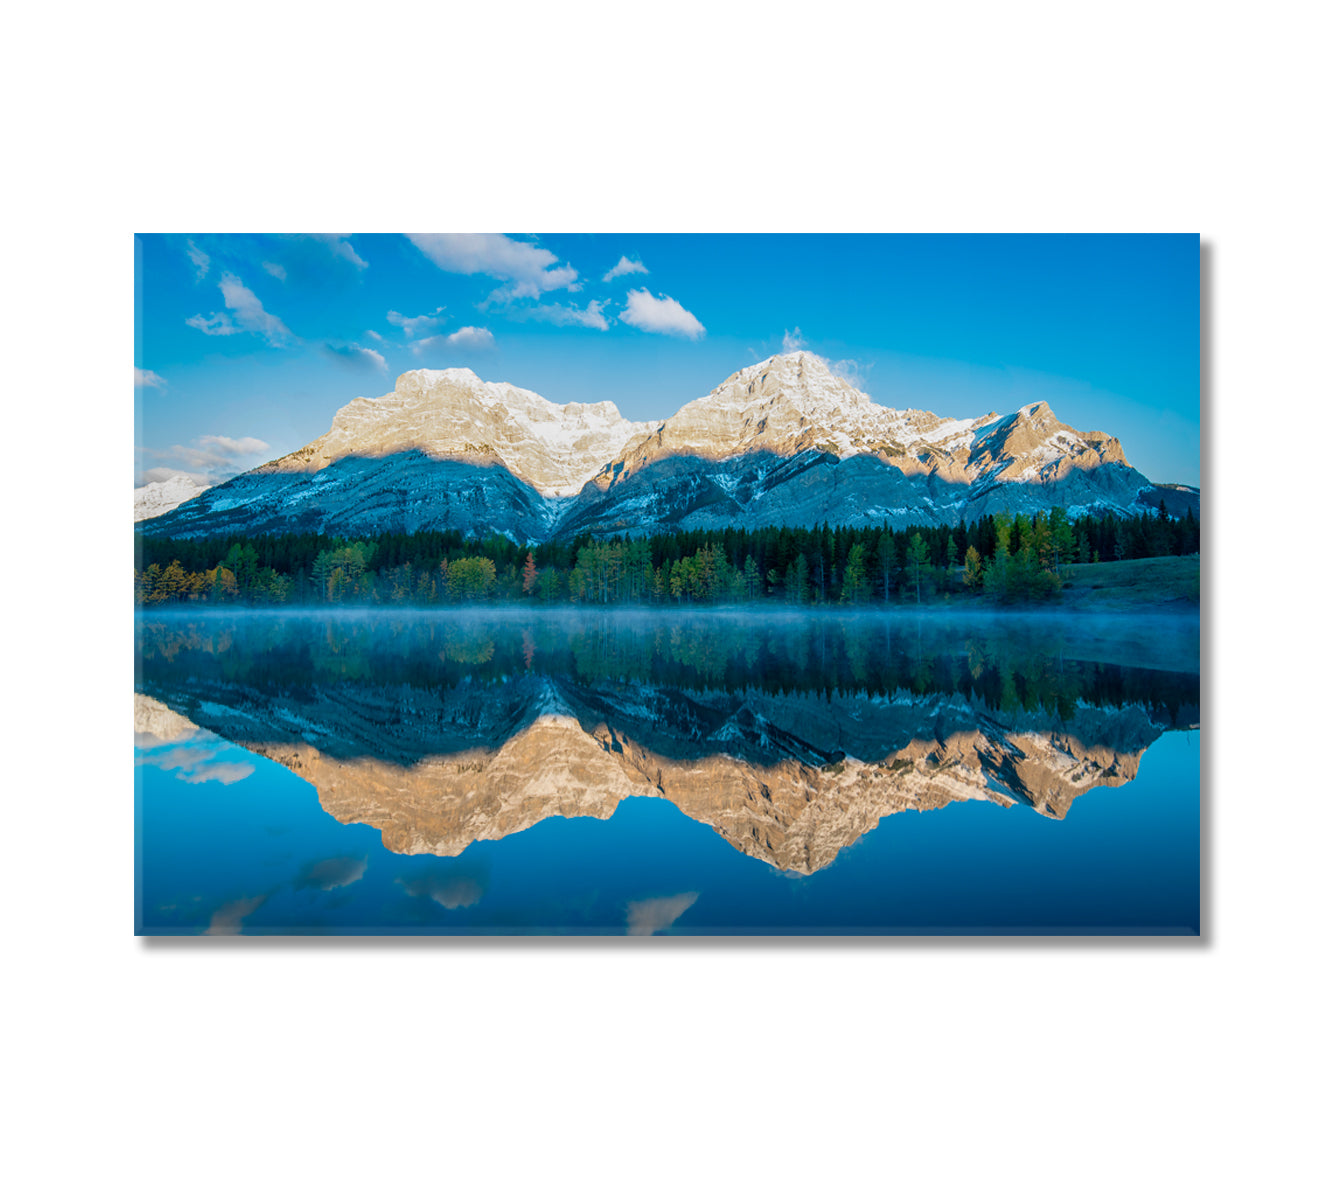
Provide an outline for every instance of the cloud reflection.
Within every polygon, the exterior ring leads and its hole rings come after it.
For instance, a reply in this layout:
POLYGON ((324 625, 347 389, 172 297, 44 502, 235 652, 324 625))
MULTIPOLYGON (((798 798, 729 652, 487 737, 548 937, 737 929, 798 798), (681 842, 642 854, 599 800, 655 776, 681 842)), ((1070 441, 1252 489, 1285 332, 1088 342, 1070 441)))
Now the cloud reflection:
POLYGON ((242 933, 242 921, 262 905, 269 897, 269 893, 253 897, 242 897, 223 905, 213 913, 210 924, 204 932, 205 935, 234 935, 242 933))
POLYGON ((366 870, 368 861, 366 857, 339 856, 308 863, 303 867, 293 883, 295 890, 314 889, 327 891, 347 886, 361 879, 366 870))
POLYGON ((677 895, 632 901, 627 904, 627 934, 648 936, 666 930, 688 909, 697 901, 699 895, 696 891, 677 895))
POLYGON ((199 783, 213 781, 219 782, 225 785, 237 782, 253 773, 254 768, 252 764, 228 762, 217 762, 203 765, 188 773, 182 773, 177 776, 189 783, 199 783))
POLYGON ((255 771, 252 763, 214 761, 217 754, 227 747, 219 738, 202 737, 190 743, 181 744, 167 753, 147 758, 148 763, 163 770, 175 770, 177 779, 190 783, 217 782, 227 785, 248 777, 255 771))
POLYGON ((141 754, 139 761, 163 770, 176 772, 176 778, 189 783, 217 782, 227 785, 249 777, 255 771, 252 763, 218 760, 217 755, 231 748, 229 743, 210 731, 202 729, 151 697, 135 694, 135 714, 134 745, 141 754))
POLYGON ((483 880, 458 870, 433 870, 411 878, 397 880, 409 896, 429 898, 447 909, 469 908, 477 904, 483 897, 485 889, 483 880))

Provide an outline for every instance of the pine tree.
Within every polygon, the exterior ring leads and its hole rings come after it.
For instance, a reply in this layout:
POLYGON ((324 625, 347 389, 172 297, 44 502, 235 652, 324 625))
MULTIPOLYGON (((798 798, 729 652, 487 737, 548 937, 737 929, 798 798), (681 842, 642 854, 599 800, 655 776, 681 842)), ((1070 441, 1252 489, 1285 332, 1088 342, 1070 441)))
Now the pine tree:
POLYGON ((1051 510, 1049 521, 1052 552, 1054 560, 1054 566, 1058 568, 1062 565, 1073 561, 1075 554, 1075 537, 1065 509, 1061 507, 1056 507, 1051 510))
POLYGON ((926 543, 919 532, 914 532, 909 542, 906 559, 907 572, 909 583, 915 590, 917 604, 921 603, 921 584, 928 560, 929 552, 926 543))
POLYGON ((840 600, 845 603, 864 604, 870 599, 871 586, 865 568, 865 548, 859 543, 855 543, 849 549, 840 600))
POLYGON ((1008 536, 998 537, 995 553, 984 570, 984 593, 994 601, 1005 602, 1011 598, 1010 580, 1011 557, 1008 545, 1008 536))
POLYGON ((743 571, 743 586, 745 598, 749 601, 757 599, 760 593, 761 583, 758 569, 753 557, 747 554, 743 571))
POLYGON ((897 566, 897 555, 896 542, 892 533, 886 529, 882 531, 877 546, 877 554, 878 568, 882 583, 883 594, 887 601, 890 597, 893 574, 897 566))

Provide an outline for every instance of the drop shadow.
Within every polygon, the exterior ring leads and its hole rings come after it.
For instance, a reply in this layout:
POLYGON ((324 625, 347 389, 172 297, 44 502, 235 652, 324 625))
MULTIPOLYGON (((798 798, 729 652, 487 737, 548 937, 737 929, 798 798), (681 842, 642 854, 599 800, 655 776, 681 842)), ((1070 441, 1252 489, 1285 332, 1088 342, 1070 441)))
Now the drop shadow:
POLYGON ((340 951, 351 949, 376 953, 395 953, 411 948, 452 953, 510 951, 561 953, 570 948, 624 953, 623 944, 643 946, 649 943, 678 947, 674 952, 732 952, 738 950, 801 949, 819 953, 838 952, 853 946, 927 952, 956 949, 1009 952, 1015 949, 1061 952, 1077 948, 1167 952, 1185 949, 1209 949, 1209 942, 1203 934, 1146 932, 1142 934, 1011 934, 1001 931, 985 934, 845 934, 816 932, 798 935, 681 934, 650 938, 580 934, 457 934, 277 935, 263 935, 203 938, 191 935, 141 935, 136 939, 146 952, 220 952, 317 951, 326 947, 340 951))
MULTIPOLYGON (((1214 722, 1216 710, 1216 627, 1214 609, 1217 584, 1214 521, 1206 519, 1201 503, 1200 682, 1201 721, 1200 778, 1200 866, 1201 874, 1200 945, 1212 949, 1214 933, 1215 860, 1214 784, 1216 777, 1214 722)), ((1216 245, 1200 241, 1199 321, 1200 359, 1201 494, 1215 497, 1216 427, 1213 398, 1214 360, 1213 327, 1213 295, 1216 271, 1216 245)))

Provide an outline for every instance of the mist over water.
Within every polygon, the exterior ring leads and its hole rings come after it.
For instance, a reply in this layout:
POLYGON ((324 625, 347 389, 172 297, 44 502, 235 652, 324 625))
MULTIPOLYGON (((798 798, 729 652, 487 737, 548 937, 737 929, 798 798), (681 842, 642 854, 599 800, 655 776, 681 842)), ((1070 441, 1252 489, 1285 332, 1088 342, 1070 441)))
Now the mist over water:
POLYGON ((510 932, 762 932, 1006 930, 1189 931, 1198 927, 1199 624, 1191 618, 908 612, 495 610, 153 613, 136 622, 138 811, 142 841, 138 922, 141 931, 510 932))

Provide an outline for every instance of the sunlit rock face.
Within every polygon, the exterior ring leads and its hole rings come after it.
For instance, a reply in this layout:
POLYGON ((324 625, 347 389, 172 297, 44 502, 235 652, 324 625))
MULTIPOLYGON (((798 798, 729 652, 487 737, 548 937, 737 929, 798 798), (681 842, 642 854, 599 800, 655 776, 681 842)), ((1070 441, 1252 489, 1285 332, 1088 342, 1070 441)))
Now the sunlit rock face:
POLYGON ((659 459, 682 454, 720 460, 763 451, 786 459, 812 450, 842 459, 867 453, 912 475, 936 475, 947 482, 974 483, 984 479, 1004 482, 1063 477, 1070 469, 1127 464, 1118 441, 1100 433, 1081 434, 1056 420, 1046 402, 1028 405, 1005 419, 993 413, 974 419, 951 419, 915 409, 897 410, 878 405, 849 382, 833 373, 821 357, 802 351, 775 356, 737 372, 708 395, 687 404, 627 453, 618 473, 614 467, 599 480, 627 476, 659 459))
POLYGON ((1045 402, 1026 405, 1010 415, 957 419, 881 406, 831 370, 821 357, 802 351, 772 357, 735 373, 707 395, 686 404, 665 421, 628 422, 611 403, 555 405, 532 391, 482 380, 467 369, 419 370, 400 375, 392 392, 377 398, 358 397, 338 411, 329 432, 295 452, 211 489, 140 525, 157 537, 311 530, 349 536, 453 528, 475 536, 496 532, 520 541, 579 535, 767 525, 953 523, 1000 511, 1031 512, 1052 507, 1130 512, 1168 501, 1170 509, 1198 506, 1199 497, 1157 488, 1128 464, 1118 439, 1101 432, 1079 432, 1058 420, 1045 402))
POLYGON ((626 421, 612 403, 555 405, 533 392, 506 384, 485 382, 468 369, 414 370, 399 377, 392 392, 375 399, 357 398, 336 413, 330 432, 301 450, 258 469, 263 474, 294 472, 316 473, 349 456, 382 458, 414 449, 432 458, 499 465, 547 498, 570 496, 631 442, 646 435, 653 423, 626 421))

